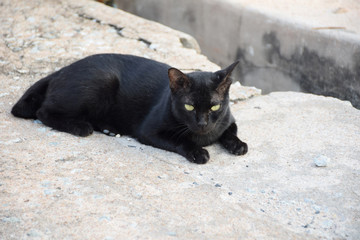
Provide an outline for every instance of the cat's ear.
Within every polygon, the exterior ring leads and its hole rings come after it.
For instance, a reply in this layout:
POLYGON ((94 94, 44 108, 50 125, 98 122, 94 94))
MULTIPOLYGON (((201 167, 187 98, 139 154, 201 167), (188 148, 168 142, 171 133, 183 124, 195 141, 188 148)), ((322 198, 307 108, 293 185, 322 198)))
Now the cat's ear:
POLYGON ((219 84, 216 89, 217 92, 222 95, 227 91, 232 83, 232 81, 230 77, 232 72, 239 62, 240 61, 237 61, 235 62, 226 68, 216 72, 217 73, 215 73, 219 82, 219 84))
POLYGON ((169 80, 171 92, 175 92, 181 89, 185 89, 190 87, 190 81, 186 74, 175 68, 170 68, 168 71, 169 80))

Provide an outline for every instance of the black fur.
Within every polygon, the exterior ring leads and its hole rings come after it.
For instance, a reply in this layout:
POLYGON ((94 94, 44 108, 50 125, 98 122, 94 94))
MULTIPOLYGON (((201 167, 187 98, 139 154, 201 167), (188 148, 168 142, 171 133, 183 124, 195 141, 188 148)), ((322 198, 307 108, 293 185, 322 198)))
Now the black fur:
POLYGON ((238 62, 231 65, 227 68, 214 73, 208 72, 196 72, 185 74, 180 71, 165 64, 136 56, 115 54, 99 54, 82 59, 40 80, 28 89, 12 109, 12 114, 17 117, 39 119, 45 124, 57 130, 80 136, 89 136, 94 130, 113 135, 117 134, 133 136, 141 142, 159 148, 178 153, 195 163, 206 163, 209 159, 209 153, 202 147, 218 141, 232 154, 240 155, 247 153, 247 145, 236 136, 237 128, 229 107, 229 98, 228 94, 231 83, 230 74, 238 62), (211 111, 212 106, 220 104, 219 110, 211 111), (186 110, 185 104, 190 105, 194 108, 192 111, 186 110))

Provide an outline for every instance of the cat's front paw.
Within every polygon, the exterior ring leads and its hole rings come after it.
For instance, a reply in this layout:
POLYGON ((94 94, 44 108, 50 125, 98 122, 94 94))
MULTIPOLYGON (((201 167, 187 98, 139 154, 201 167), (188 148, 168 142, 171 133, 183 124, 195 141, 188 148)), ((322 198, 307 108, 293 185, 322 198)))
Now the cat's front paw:
POLYGON ((191 151, 187 154, 187 159, 191 162, 199 164, 204 164, 208 162, 210 158, 208 151, 202 148, 198 148, 191 151))
POLYGON ((248 147, 246 143, 241 141, 240 139, 236 138, 233 139, 225 141, 222 143, 225 149, 230 153, 236 155, 243 155, 247 153, 248 149, 248 147))
POLYGON ((75 122, 72 122, 70 131, 69 132, 75 135, 79 136, 84 137, 88 136, 93 133, 93 128, 91 124, 87 122, 77 121, 73 121, 75 122))

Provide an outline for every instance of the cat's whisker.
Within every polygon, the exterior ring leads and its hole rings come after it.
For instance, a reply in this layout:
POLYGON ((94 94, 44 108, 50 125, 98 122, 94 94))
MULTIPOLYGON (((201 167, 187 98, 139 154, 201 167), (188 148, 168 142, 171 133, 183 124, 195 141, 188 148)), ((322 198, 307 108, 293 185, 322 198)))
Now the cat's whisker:
POLYGON ((181 138, 187 135, 190 131, 186 125, 184 124, 178 124, 180 125, 176 126, 174 130, 175 130, 174 134, 171 137, 172 139, 176 137, 175 141, 177 141, 181 138))

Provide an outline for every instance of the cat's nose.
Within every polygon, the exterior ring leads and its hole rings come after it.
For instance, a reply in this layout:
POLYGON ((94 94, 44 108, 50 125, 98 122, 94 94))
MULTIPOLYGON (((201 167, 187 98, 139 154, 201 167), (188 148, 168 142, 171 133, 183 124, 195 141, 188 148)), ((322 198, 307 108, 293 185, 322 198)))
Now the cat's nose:
POLYGON ((206 122, 203 118, 202 120, 200 120, 197 124, 199 128, 205 128, 207 125, 207 120, 206 122))

